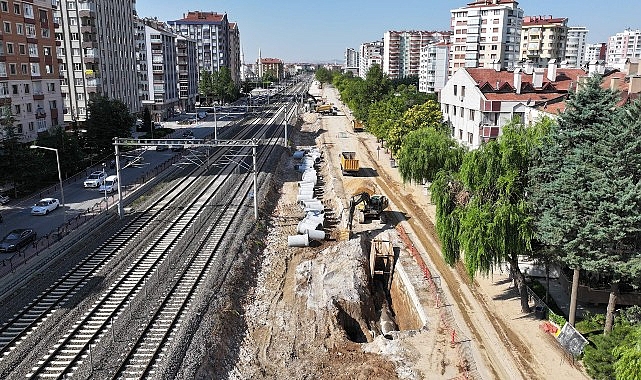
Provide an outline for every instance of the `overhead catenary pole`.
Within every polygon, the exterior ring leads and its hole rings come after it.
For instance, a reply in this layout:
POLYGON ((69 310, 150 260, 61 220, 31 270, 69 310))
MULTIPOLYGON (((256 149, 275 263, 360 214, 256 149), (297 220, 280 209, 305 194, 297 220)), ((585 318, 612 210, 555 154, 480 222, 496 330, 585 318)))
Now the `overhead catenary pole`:
POLYGON ((124 219, 123 198, 121 188, 121 173, 119 159, 120 154, 119 149, 118 139, 116 136, 115 152, 116 173, 117 177, 118 197, 118 213, 119 219, 124 219))
POLYGON ((254 173, 253 178, 253 195, 254 213, 255 219, 257 222, 258 218, 258 214, 257 195, 257 167, 256 150, 256 146, 252 147, 253 169, 254 173))

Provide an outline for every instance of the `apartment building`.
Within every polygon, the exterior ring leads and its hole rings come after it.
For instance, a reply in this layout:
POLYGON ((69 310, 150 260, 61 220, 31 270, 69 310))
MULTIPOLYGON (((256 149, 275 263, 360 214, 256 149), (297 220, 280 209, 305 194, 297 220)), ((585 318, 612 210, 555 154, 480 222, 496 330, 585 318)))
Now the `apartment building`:
POLYGON ((420 69, 420 60, 421 48, 434 43, 449 41, 449 32, 413 31, 388 31, 384 33, 383 46, 382 71, 392 79, 398 79, 413 76, 418 77, 420 69))
POLYGON ((630 59, 637 59, 641 58, 641 30, 635 30, 627 29, 622 32, 616 34, 608 39, 606 57, 607 66, 616 69, 623 70, 625 66, 626 61, 630 59))
POLYGON ((0 19, 2 25, 0 31, 0 106, 3 115, 11 114, 15 120, 15 132, 21 141, 28 142, 37 139, 39 133, 46 133, 52 127, 62 125, 62 96, 60 90, 59 63, 56 53, 56 41, 54 30, 58 25, 53 13, 52 1, 31 2, 0 0, 0 19))
POLYGON ((137 65, 139 97, 143 109, 149 109, 153 121, 162 121, 172 116, 179 111, 177 60, 177 47, 176 36, 165 23, 154 19, 143 19, 135 18, 136 24, 137 65))
POLYGON ((603 42, 602 43, 590 44, 586 45, 586 51, 585 62, 586 64, 590 62, 597 61, 605 61, 607 52, 607 43, 603 42))
POLYGON ((360 75, 358 72, 359 68, 359 54, 355 49, 351 48, 347 48, 345 52, 345 60, 344 71, 348 71, 352 72, 356 76, 360 75))
POLYGON ((581 26, 572 26, 568 27, 566 47, 564 60, 569 67, 583 67, 586 62, 586 55, 588 28, 581 26))
POLYGON ((382 67, 384 45, 382 40, 378 41, 366 42, 360 45, 359 52, 359 76, 365 80, 369 68, 375 64, 382 67))
POLYGON ((282 60, 275 58, 262 58, 259 53, 259 59, 257 60, 258 72, 258 77, 262 79, 265 73, 271 73, 279 80, 285 77, 284 65, 282 60))
POLYGON ((190 112, 195 110, 195 106, 199 92, 198 85, 198 79, 197 44, 195 40, 180 35, 176 35, 177 61, 179 96, 179 108, 180 112, 190 112))
POLYGON ((430 44, 421 49, 419 75, 419 92, 431 93, 440 91, 444 87, 448 77, 450 44, 447 42, 438 42, 440 43, 430 44))
POLYGON ((452 33, 449 66, 449 73, 450 77, 457 70, 463 67, 491 67, 497 62, 504 68, 513 68, 519 59, 520 34, 523 17, 523 10, 518 7, 518 2, 510 0, 479 0, 467 4, 467 6, 451 10, 451 27, 452 33))
POLYGON ((232 79, 236 85, 240 86, 241 82, 241 49, 240 34, 239 29, 237 23, 229 22, 229 54, 230 59, 228 68, 229 68, 232 79))
POLYGON ((218 71, 223 67, 227 67, 230 71, 233 78, 240 78, 240 43, 237 25, 230 33, 230 24, 228 20, 227 14, 221 14, 214 12, 189 11, 182 19, 168 22, 175 32, 189 38, 197 41, 197 60, 200 73, 203 70, 214 72, 218 71), (238 40, 230 41, 235 38, 238 40), (234 50, 232 53, 232 46, 234 50))
POLYGON ((464 68, 457 71, 448 81, 440 93, 441 108, 446 122, 450 125, 452 137, 471 149, 476 149, 484 142, 497 138, 501 133, 502 127, 514 117, 518 117, 526 124, 534 122, 539 114, 537 107, 544 110, 551 109, 564 102, 570 90, 576 88, 579 77, 586 75, 585 70, 574 68, 558 68, 554 60, 549 60, 547 68, 537 68, 530 62, 523 68, 516 68, 510 71, 501 68, 499 64, 492 68, 464 68))
POLYGON ((61 2, 54 15, 58 21, 55 32, 59 44, 58 53, 62 60, 60 71, 62 78, 62 90, 65 110, 64 121, 75 125, 84 122, 87 117, 87 105, 92 98, 98 95, 122 101, 132 113, 139 112, 141 107, 137 91, 134 9, 135 0, 70 0, 61 2))
POLYGON ((523 19, 521 34, 521 39, 520 60, 524 61, 528 60, 540 67, 544 67, 552 59, 560 61, 565 60, 565 54, 568 29, 567 24, 568 18, 554 18, 551 16, 527 16, 523 19))

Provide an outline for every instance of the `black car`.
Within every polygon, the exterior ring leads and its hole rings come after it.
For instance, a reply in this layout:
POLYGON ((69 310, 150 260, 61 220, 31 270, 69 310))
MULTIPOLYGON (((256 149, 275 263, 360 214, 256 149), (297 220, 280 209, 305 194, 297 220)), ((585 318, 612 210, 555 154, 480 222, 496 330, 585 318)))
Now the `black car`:
POLYGON ((0 242, 0 252, 13 252, 17 251, 31 243, 35 241, 37 236, 35 231, 32 229, 14 229, 7 234, 0 242))

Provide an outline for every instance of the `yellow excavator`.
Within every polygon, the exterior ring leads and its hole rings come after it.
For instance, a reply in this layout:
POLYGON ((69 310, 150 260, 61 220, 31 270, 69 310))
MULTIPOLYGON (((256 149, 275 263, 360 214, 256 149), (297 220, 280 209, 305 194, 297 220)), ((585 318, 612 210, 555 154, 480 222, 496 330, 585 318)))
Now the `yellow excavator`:
POLYGON ((363 191, 352 196, 349 203, 349 211, 347 227, 351 235, 354 215, 356 215, 359 223, 363 223, 368 219, 375 219, 380 218, 383 222, 383 211, 389 207, 389 201, 387 197, 383 195, 371 195, 368 191, 363 191))

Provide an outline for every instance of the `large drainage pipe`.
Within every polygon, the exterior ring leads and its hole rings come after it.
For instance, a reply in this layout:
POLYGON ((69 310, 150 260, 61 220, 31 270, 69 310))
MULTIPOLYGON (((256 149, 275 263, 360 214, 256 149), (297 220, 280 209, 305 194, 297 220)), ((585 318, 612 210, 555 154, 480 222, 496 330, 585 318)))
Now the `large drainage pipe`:
POLYGON ((298 235, 288 236, 288 247, 308 247, 309 245, 309 238, 307 234, 302 234, 304 235, 298 235))
POLYGON ((325 232, 321 230, 308 230, 307 232, 309 239, 317 241, 320 241, 325 239, 325 232))

